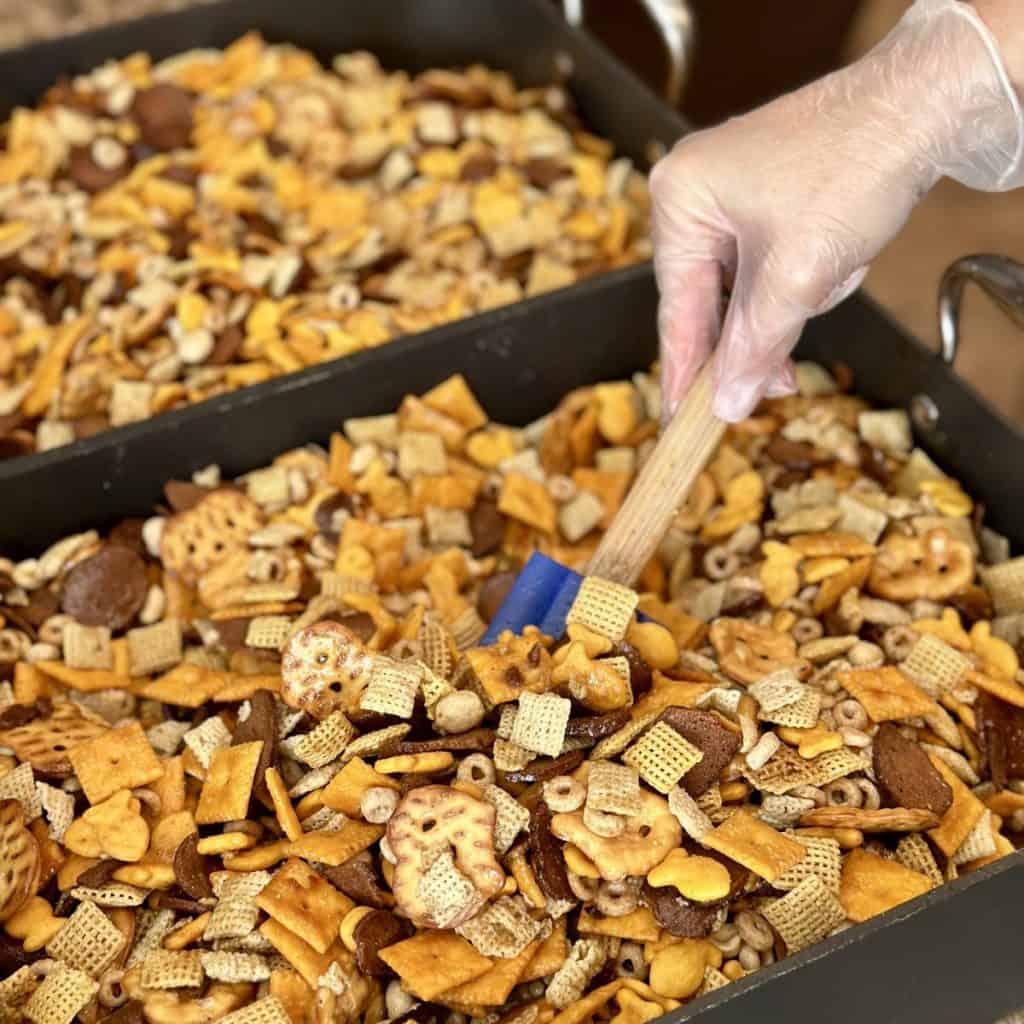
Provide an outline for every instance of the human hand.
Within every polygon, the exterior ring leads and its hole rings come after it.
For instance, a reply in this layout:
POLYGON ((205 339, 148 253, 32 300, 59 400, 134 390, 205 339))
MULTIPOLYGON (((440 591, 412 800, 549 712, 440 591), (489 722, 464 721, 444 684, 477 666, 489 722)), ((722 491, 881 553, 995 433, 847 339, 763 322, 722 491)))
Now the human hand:
POLYGON ((1003 190, 1024 183, 1024 133, 1019 102, 1000 59, 996 41, 972 7, 956 0, 920 0, 881 45, 855 64, 721 126, 686 137, 652 171, 655 268, 661 295, 659 313, 664 407, 670 415, 717 343, 715 413, 730 422, 747 417, 760 399, 792 392, 794 381, 788 357, 808 319, 834 307, 860 285, 874 256, 898 231, 919 199, 944 175, 976 189, 1003 190), (722 323, 723 288, 732 290, 722 323))

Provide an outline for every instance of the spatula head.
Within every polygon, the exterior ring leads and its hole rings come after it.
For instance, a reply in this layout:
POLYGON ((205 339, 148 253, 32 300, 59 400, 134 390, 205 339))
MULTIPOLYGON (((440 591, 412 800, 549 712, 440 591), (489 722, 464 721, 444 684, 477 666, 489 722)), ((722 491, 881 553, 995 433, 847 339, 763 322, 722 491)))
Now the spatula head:
POLYGON ((499 635, 507 629, 520 634, 526 626, 535 625, 545 634, 558 638, 565 631, 565 620, 582 582, 581 575, 539 553, 533 553, 520 573, 480 643, 486 645, 495 643, 499 635))

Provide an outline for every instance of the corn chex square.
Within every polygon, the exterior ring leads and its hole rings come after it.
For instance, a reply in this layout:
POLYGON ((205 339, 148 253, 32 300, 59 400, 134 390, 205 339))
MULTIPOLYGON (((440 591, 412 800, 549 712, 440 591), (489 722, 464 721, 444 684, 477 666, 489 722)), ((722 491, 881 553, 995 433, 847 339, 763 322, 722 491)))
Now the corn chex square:
POLYGON ((910 833, 901 838, 896 847, 896 860, 905 867, 929 878, 935 886, 943 884, 944 878, 930 846, 925 838, 919 833, 910 833))
POLYGON ((572 707, 570 700, 550 693, 540 694, 525 692, 520 695, 517 714, 512 730, 511 743, 531 751, 556 758, 561 752, 572 707))
POLYGON ((356 757, 383 757, 394 753, 411 728, 410 724, 400 723, 364 734, 352 740, 344 749, 341 755, 342 764, 346 763, 356 757))
POLYGON ((815 804, 812 799, 766 793, 762 797, 758 813, 759 817, 765 822, 775 828, 780 830, 797 825, 800 819, 808 812, 814 808, 815 804))
POLYGON ((766 711, 762 708, 759 712, 759 718, 770 723, 792 728, 813 728, 818 722, 821 706, 821 692, 806 686, 804 692, 796 701, 770 711, 766 711))
POLYGON ((700 988, 698 989, 697 996, 702 996, 718 990, 726 986, 730 983, 730 979, 720 970, 709 965, 704 969, 704 978, 700 988))
POLYGON ((220 1024, 292 1024, 292 1019, 286 1010, 284 1005, 277 996, 268 996, 229 1014, 221 1019, 220 1024))
POLYGON ((144 903, 149 894, 150 890, 119 882, 109 882, 99 887, 75 886, 70 890, 72 897, 82 902, 91 902, 100 907, 138 907, 144 903))
POLYGON ((612 758, 618 756, 628 747, 635 737, 639 735, 653 722, 660 716, 662 710, 658 709, 640 715, 629 722, 619 730, 601 740, 592 750, 590 755, 592 761, 612 758))
POLYGON ((583 581, 566 618, 566 627, 575 623, 582 625, 606 637, 616 643, 622 640, 639 601, 639 595, 630 588, 598 577, 588 576, 583 581))
POLYGON ((830 891, 818 876, 813 874, 808 876, 783 897, 762 906, 762 913, 785 943, 790 954, 796 953, 826 937, 829 933, 846 920, 846 914, 836 895, 830 891))
POLYGON ((154 750, 159 754, 166 756, 171 756, 178 750, 185 733, 189 731, 190 727, 189 723, 168 719, 149 728, 146 732, 147 739, 154 750))
POLYGON ((841 875, 841 850, 837 841, 830 838, 793 834, 792 838, 806 848, 805 857, 772 882, 773 888, 784 892, 794 889, 806 878, 811 875, 817 876, 829 891, 838 895, 841 875))
POLYGON ((809 785, 820 787, 859 771, 867 770, 870 765, 869 758, 849 748, 844 748, 826 752, 808 761, 810 772, 809 785))
POLYGON ((483 902, 473 883, 456 867, 451 849, 446 847, 433 861, 421 876, 416 893, 430 915, 433 924, 440 928, 447 928, 460 918, 473 913, 475 907, 479 907, 483 902))
POLYGON ((24 1017, 34 1024, 70 1024, 95 996, 99 988, 98 984, 84 972, 61 965, 49 973, 34 992, 22 1010, 24 1017))
POLYGON ((248 626, 245 639, 245 645, 249 647, 273 650, 281 650, 288 639, 292 620, 287 616, 281 615, 261 615, 251 619, 248 626))
POLYGON ((333 761, 344 753, 356 735, 356 730, 342 711, 335 711, 308 733, 289 738, 281 743, 281 748, 290 756, 315 768, 320 768, 333 761))
POLYGON ((219 715, 212 715, 197 726, 184 734, 183 738, 186 745, 204 769, 209 769, 211 759, 215 751, 231 746, 232 734, 219 715))
POLYGON ((394 662, 389 659, 379 659, 376 663, 369 682, 360 699, 360 709, 404 719, 411 718, 422 679, 422 672, 419 666, 413 663, 394 662))
POLYGON ((171 669, 181 662, 183 655, 181 626, 178 619, 171 617, 151 625, 129 630, 126 635, 129 653, 129 671, 133 677, 150 675, 171 669))
POLYGON ((764 766, 756 771, 744 766, 742 770, 744 775, 756 788, 764 793, 782 796, 798 786, 810 784, 815 775, 811 764, 790 747, 783 745, 764 766))
POLYGON ((451 678, 455 667, 455 656, 450 635, 443 625, 432 618, 425 617, 417 634, 417 639, 423 652, 423 659, 429 669, 442 679, 447 680, 451 678))
POLYGON ((1024 611, 1024 555, 988 568, 982 568, 980 572, 982 580, 992 599, 997 615, 1007 615, 1024 611))
POLYGON ((148 953, 142 964, 141 983, 145 989, 168 989, 197 987, 202 984, 204 975, 200 952, 195 950, 185 951, 175 951, 164 949, 157 949, 148 953))
POLYGON ((496 735, 501 739, 510 741, 517 714, 517 707, 511 704, 507 704, 501 707, 498 723, 496 729, 496 735))
POLYGON ((98 978, 113 963, 126 944, 127 938, 94 903, 81 903, 65 924, 46 946, 47 953, 56 960, 62 961, 68 967, 98 978))
POLYGON ((710 814, 721 809, 723 805, 720 783, 716 782, 695 800, 698 807, 706 814, 710 814))
POLYGON ((808 692, 808 688, 797 679, 794 673, 787 669, 782 669, 768 675, 748 686, 747 691, 757 702, 762 712, 769 713, 796 703, 808 692))
POLYGON ((498 854, 504 854, 510 849, 520 832, 528 826, 531 813, 509 793, 500 786, 489 784, 483 790, 484 799, 495 807, 496 815, 494 830, 494 841, 495 849, 498 854))
POLYGON ((398 452, 397 473, 403 480, 410 481, 418 475, 443 475, 447 470, 447 457, 442 439, 438 434, 421 431, 406 430, 398 434, 398 452))
POLYGON ((636 769, 643 780, 658 792, 667 795, 693 767, 703 759, 703 752, 683 737, 666 722, 658 722, 635 743, 627 749, 622 758, 624 763, 636 769))
POLYGON ((175 912, 169 909, 155 911, 144 909, 137 914, 136 938, 126 962, 126 967, 132 967, 140 964, 150 950, 160 947, 164 939, 174 926, 175 920, 175 912))
POLYGON ((500 771, 520 771, 535 759, 535 753, 508 740, 496 739, 493 747, 492 754, 495 766, 500 771))
POLYGON ((627 816, 638 814, 640 810, 640 795, 639 776, 637 768, 608 761, 599 761, 591 765, 587 781, 587 791, 586 806, 591 810, 627 816))
POLYGON ((49 836, 57 842, 61 842, 67 829, 75 818, 75 802, 74 795, 63 790, 45 783, 37 782, 35 786, 43 812, 47 820, 49 836))
POLYGON ((888 522, 888 517, 885 513, 866 504, 844 493, 839 496, 837 503, 841 515, 834 528, 838 532, 854 534, 870 544, 876 544, 888 522))
POLYGON ((256 927, 260 912, 252 898, 221 898, 215 906, 205 928, 203 938, 208 941, 230 938, 241 938, 250 934, 256 927))
POLYGON ((450 631, 458 651, 465 651, 476 646, 486 632, 487 626, 474 606, 469 606, 449 625, 450 631))
POLYGON ((258 982, 269 979, 271 972, 270 961, 260 954, 228 951, 204 951, 199 954, 205 975, 212 980, 231 983, 248 982, 258 982))
POLYGON ((964 655, 935 635, 926 633, 915 644, 909 656, 900 663, 900 671, 929 695, 934 698, 952 689, 961 683, 973 665, 964 655))
POLYGON ((271 881, 273 876, 266 870, 257 870, 242 873, 226 871, 212 873, 210 877, 212 887, 217 898, 221 900, 240 899, 255 899, 271 881))
POLYGON ((983 857, 992 856, 997 850, 997 845, 993 834, 991 822, 992 811, 986 809, 982 814, 973 828, 961 845, 952 855, 951 862, 957 865, 965 864, 983 857))
POLYGON ((21 804, 26 822, 31 822, 42 815, 42 805, 32 767, 28 762, 24 762, 0 778, 0 799, 15 799, 21 804))
POLYGON ((419 666, 421 674, 420 685, 420 691, 429 716, 433 719, 434 709, 442 697, 454 692, 454 687, 444 678, 427 665, 421 662, 419 666))
POLYGON ((71 668, 90 670, 110 670, 113 666, 113 650, 111 644, 111 632, 106 626, 88 627, 75 622, 67 622, 62 634, 63 657, 66 664, 71 668))
POLYGON ((503 897, 491 904, 470 921, 455 930, 468 940, 480 953, 487 957, 510 958, 516 956, 537 937, 543 927, 543 922, 531 917, 525 902, 520 895, 503 897))
POLYGON ((40 980, 30 966, 24 965, 5 978, 0 980, 0 1008, 8 1008, 22 1003, 28 998, 38 985, 40 980))

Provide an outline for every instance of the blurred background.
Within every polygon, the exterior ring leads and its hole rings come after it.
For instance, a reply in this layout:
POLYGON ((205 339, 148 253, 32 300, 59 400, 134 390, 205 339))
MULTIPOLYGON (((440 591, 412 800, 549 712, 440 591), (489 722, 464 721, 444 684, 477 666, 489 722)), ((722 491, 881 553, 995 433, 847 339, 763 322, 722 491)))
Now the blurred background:
MULTIPOLYGON (((910 0, 829 0, 825 3, 791 0, 690 0, 697 19, 698 43, 680 106, 696 126, 708 125, 750 108, 858 56, 881 38, 909 6, 910 0)), ((978 252, 997 252, 1024 260, 1024 192, 996 196, 973 193, 953 183, 943 181, 919 207, 902 233, 876 261, 866 285, 868 292, 917 337, 937 345, 936 289, 943 270, 956 258, 978 252)), ((1002 411, 1024 423, 1024 336, 981 294, 970 288, 965 303, 963 323, 964 345, 957 369, 1002 411)), ((30 38, 75 31, 112 20, 184 6, 187 0, 0 0, 0 46, 14 46, 30 38)), ((667 67, 656 32, 638 0, 585 0, 588 29, 656 87, 661 87, 667 67)))

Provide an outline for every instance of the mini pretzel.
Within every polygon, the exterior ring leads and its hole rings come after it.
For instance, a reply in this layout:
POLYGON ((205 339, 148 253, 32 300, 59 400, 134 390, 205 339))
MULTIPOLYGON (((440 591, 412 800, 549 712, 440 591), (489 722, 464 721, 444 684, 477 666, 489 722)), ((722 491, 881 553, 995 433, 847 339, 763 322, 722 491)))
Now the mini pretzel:
POLYGON ((622 833, 612 838, 597 835, 585 826, 582 811, 554 815, 551 821, 551 831, 557 838, 573 844, 591 860, 605 881, 618 881, 631 876, 644 876, 661 862, 681 842, 682 832, 665 799, 645 790, 641 794, 641 804, 639 813, 625 818, 625 827, 622 833))
POLYGON ((169 518, 166 523, 161 540, 161 556, 166 567, 179 575, 188 582, 192 582, 238 550, 245 548, 250 534, 263 525, 263 515, 258 505, 239 491, 226 489, 212 492, 192 507, 169 518))
POLYGON ((35 893, 40 875, 40 852, 36 839, 26 826, 22 806, 17 800, 0 800, 0 921, 5 920, 17 912, 26 900, 35 893))
MULTIPOLYGON (((469 879, 482 899, 490 899, 502 889, 505 876, 494 854, 495 807, 447 786, 425 786, 413 790, 405 796, 388 823, 387 840, 395 859, 392 889, 398 907, 418 926, 437 927, 419 894, 420 880, 432 861, 448 844, 454 849, 456 866, 469 879)), ((446 922, 446 927, 455 927, 464 922, 458 920, 446 922)))
POLYGON ((874 561, 868 581, 868 589, 881 597, 901 603, 907 603, 919 599, 939 601, 947 599, 971 583, 975 570, 975 556, 966 542, 954 538, 946 529, 937 528, 929 531, 922 537, 891 536, 881 546, 874 561))
POLYGON ((809 663, 797 658, 795 641, 791 635, 745 620, 730 618, 720 618, 710 628, 710 639, 718 655, 721 668, 739 681, 750 684, 783 668, 790 668, 799 677, 807 678, 810 668, 809 663))
POLYGON ((358 708, 360 699, 369 682, 373 667, 373 660, 355 634, 339 623, 326 619, 299 631, 289 640, 282 659, 282 698, 288 705, 306 711, 318 719, 324 719, 337 709, 348 710, 358 708))

